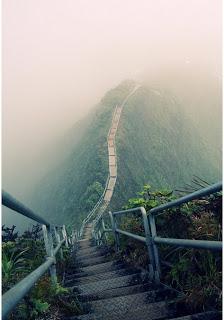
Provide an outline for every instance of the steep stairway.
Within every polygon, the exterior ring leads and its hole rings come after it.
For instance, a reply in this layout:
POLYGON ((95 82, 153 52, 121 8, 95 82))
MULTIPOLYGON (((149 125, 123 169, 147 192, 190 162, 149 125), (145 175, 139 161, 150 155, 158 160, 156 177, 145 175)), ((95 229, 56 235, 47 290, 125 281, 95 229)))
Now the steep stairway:
POLYGON ((178 297, 175 291, 162 285, 155 285, 149 281, 147 272, 127 265, 118 259, 112 259, 108 248, 95 246, 91 237, 92 228, 92 224, 88 223, 84 230, 83 239, 79 241, 73 253, 74 257, 72 266, 67 269, 64 285, 70 289, 72 294, 80 303, 84 314, 77 316, 67 317, 66 320, 124 320, 177 319, 181 320, 220 319, 220 315, 215 312, 207 312, 200 314, 190 315, 178 317, 174 302, 178 297))

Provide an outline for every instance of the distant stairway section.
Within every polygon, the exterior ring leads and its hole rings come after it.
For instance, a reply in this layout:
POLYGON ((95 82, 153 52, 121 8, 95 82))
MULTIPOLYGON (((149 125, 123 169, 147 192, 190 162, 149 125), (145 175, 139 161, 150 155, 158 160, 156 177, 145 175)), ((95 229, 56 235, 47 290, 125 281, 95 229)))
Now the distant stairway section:
POLYGON ((108 154, 109 172, 105 188, 103 193, 99 200, 92 210, 84 220, 78 236, 81 238, 83 234, 84 228, 86 224, 94 219, 94 225, 98 221, 105 211, 109 204, 112 198, 114 191, 116 183, 117 177, 117 162, 116 145, 116 141, 115 141, 120 119, 122 112, 124 106, 128 100, 136 91, 141 85, 136 85, 132 91, 128 94, 120 106, 116 105, 113 115, 110 129, 107 136, 108 154))
POLYGON ((108 149, 109 167, 109 178, 107 182, 105 195, 104 196, 104 201, 108 203, 106 204, 108 205, 112 198, 117 178, 117 162, 116 145, 116 141, 115 141, 120 119, 124 105, 128 100, 136 91, 140 86, 141 85, 136 85, 134 89, 131 92, 124 100, 121 106, 116 106, 112 120, 111 128, 110 129, 107 138, 108 149))

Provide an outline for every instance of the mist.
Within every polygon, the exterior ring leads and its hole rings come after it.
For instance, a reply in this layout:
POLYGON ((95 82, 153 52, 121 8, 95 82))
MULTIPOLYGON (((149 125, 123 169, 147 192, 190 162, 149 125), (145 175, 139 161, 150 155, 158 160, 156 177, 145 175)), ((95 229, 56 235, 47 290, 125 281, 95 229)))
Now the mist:
MULTIPOLYGON (((158 88, 163 87, 174 92, 186 107, 186 111, 202 128, 201 133, 206 135, 211 142, 216 141, 216 150, 221 148, 221 0, 155 0, 106 1, 102 0, 65 0, 3 0, 3 162, 3 188, 29 205, 29 192, 52 165, 50 150, 73 125, 87 114, 109 89, 117 85, 127 77, 158 88), (212 125, 208 128, 211 117, 212 125)), ((9 220, 14 219, 15 214, 9 220)))

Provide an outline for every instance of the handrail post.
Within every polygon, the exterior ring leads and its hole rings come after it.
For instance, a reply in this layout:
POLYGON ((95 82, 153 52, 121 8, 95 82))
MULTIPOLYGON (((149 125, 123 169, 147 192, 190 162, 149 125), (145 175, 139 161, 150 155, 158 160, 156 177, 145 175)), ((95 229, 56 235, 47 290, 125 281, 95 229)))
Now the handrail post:
POLYGON ((92 231, 92 236, 94 240, 94 244, 96 245, 96 234, 94 228, 92 231))
POLYGON ((100 229, 98 229, 98 234, 99 236, 98 245, 102 244, 101 243, 101 233, 100 229))
POLYGON ((71 244, 74 245, 74 230, 72 230, 71 239, 71 244))
POLYGON ((94 242, 96 246, 97 244, 97 234, 95 230, 93 232, 94 242))
POLYGON ((105 239, 105 243, 107 243, 107 233, 105 231, 105 225, 103 217, 101 221, 103 231, 103 235, 105 239))
POLYGON ((111 221, 112 229, 114 234, 115 244, 115 249, 117 253, 119 250, 120 245, 119 236, 116 230, 116 222, 112 212, 110 211, 109 213, 111 221))
MULTIPOLYGON (((54 227, 55 236, 57 244, 59 244, 61 240, 60 237, 60 235, 57 231, 57 227, 54 227)), ((60 257, 62 261, 63 259, 63 251, 61 247, 60 249, 60 257)))
POLYGON ((157 246, 155 242, 154 243, 154 239, 157 235, 156 229, 155 216, 153 214, 149 213, 149 220, 151 232, 151 241, 153 249, 154 256, 155 262, 155 279, 158 283, 160 280, 160 273, 161 275, 160 266, 159 255, 157 246))
POLYGON ((68 247, 68 242, 67 235, 65 225, 63 225, 62 229, 63 239, 65 239, 65 244, 68 249, 69 245, 68 247))
POLYGON ((144 228, 146 240, 146 244, 148 252, 150 264, 149 262, 149 275, 151 279, 153 279, 157 280, 156 278, 157 276, 155 270, 155 258, 154 254, 153 247, 152 239, 149 227, 148 218, 147 220, 147 215, 146 211, 144 207, 141 207, 141 211, 143 219, 144 228))
POLYGON ((96 238, 95 236, 96 242, 95 240, 97 246, 98 244, 98 232, 97 231, 95 232, 96 238))
POLYGON ((43 234, 44 238, 45 247, 47 255, 47 257, 51 257, 54 258, 54 262, 50 267, 50 273, 52 285, 54 285, 57 283, 56 266, 56 261, 55 259, 53 249, 54 251, 53 245, 52 230, 51 226, 47 228, 46 225, 42 225, 43 234))

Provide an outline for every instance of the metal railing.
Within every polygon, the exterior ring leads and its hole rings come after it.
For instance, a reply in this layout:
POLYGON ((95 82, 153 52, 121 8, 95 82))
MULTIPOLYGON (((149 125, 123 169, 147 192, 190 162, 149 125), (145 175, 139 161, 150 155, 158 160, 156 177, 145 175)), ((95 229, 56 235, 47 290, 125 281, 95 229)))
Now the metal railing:
POLYGON ((163 244, 171 246, 191 248, 204 249, 215 251, 222 251, 222 242, 218 241, 200 240, 184 239, 164 238, 157 236, 156 224, 155 220, 157 216, 163 214, 165 210, 173 208, 189 202, 195 199, 198 199, 218 192, 222 190, 222 183, 217 183, 215 184, 197 191, 173 201, 158 206, 146 212, 145 208, 141 207, 115 212, 109 212, 112 228, 113 229, 106 228, 103 216, 95 226, 93 234, 97 245, 101 245, 108 232, 112 232, 115 240, 115 247, 116 251, 119 251, 120 243, 119 235, 121 234, 146 244, 149 257, 149 274, 151 278, 157 282, 160 282, 160 278, 161 272, 159 255, 158 250, 158 244, 163 244), (130 213, 135 214, 141 214, 144 227, 144 236, 142 236, 120 229, 118 225, 117 217, 123 215, 130 213))
POLYGON ((69 243, 74 243, 74 237, 68 237, 66 230, 65 225, 61 226, 51 224, 43 218, 35 213, 30 209, 14 198, 9 194, 3 190, 2 195, 2 205, 11 209, 16 212, 33 220, 43 225, 42 226, 43 235, 47 257, 45 262, 10 289, 3 295, 2 300, 2 320, 6 319, 8 315, 16 306, 19 302, 30 290, 40 278, 41 276, 49 270, 52 284, 53 285, 57 283, 56 264, 56 255, 60 250, 60 258, 63 259, 63 255, 62 246, 64 243, 67 248, 69 245, 69 243), (55 237, 56 247, 54 248, 54 239, 55 237))
POLYGON ((107 190, 108 183, 110 176, 109 174, 106 181, 105 187, 101 196, 98 201, 90 212, 87 216, 83 221, 80 229, 77 234, 77 236, 80 240, 81 237, 82 239, 83 231, 87 223, 95 216, 98 209, 101 205, 104 199, 105 194, 107 190))

